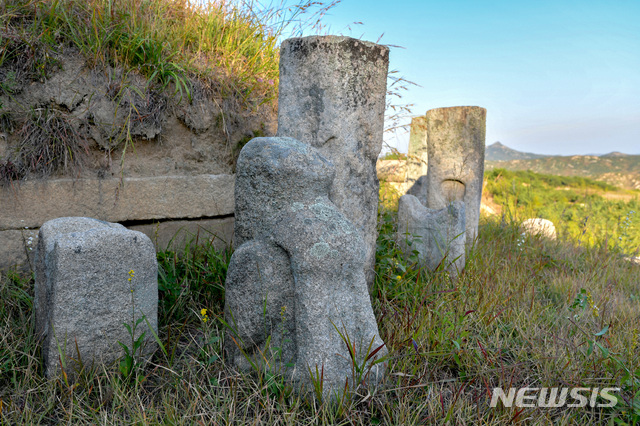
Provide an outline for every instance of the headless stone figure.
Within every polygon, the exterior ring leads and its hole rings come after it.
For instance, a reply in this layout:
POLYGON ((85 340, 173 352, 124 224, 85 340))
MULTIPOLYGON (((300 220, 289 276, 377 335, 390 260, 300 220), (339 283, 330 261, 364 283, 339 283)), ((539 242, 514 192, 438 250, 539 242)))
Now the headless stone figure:
POLYGON ((280 50, 280 76, 278 102, 278 136, 292 137, 315 148, 335 165, 335 178, 329 190, 329 198, 362 234, 365 246, 365 276, 370 289, 376 276, 374 271, 376 250, 379 185, 375 166, 383 143, 385 100, 389 58, 389 47, 357 39, 339 36, 310 36, 301 38, 293 38, 283 41, 280 50))
POLYGON ((424 117, 417 117, 412 122, 409 154, 419 153, 421 158, 428 159, 427 175, 421 177, 423 160, 417 163, 414 157, 408 161, 407 182, 414 182, 407 194, 399 199, 397 240, 405 258, 409 259, 416 253, 419 265, 433 270, 442 265, 455 278, 465 267, 465 246, 470 247, 477 236, 484 167, 485 133, 486 109, 478 107, 453 107, 429 110, 424 117))
MULTIPOLYGON (((233 363, 241 369, 250 369, 252 363, 276 369, 300 387, 309 391, 313 389, 311 374, 322 373, 324 377, 323 396, 332 396, 343 391, 347 380, 350 385, 364 377, 353 378, 351 359, 341 334, 356 344, 356 362, 362 363, 370 346, 372 351, 382 345, 369 297, 363 268, 366 250, 361 233, 329 199, 329 192, 335 173, 333 165, 314 148, 290 138, 255 138, 244 147, 238 160, 236 184, 236 240, 240 245, 232 257, 226 283, 225 316, 232 329, 226 341, 226 351, 233 363)), ((369 384, 374 384, 382 378, 385 363, 373 365, 367 378, 369 384)), ((371 361, 385 355, 387 350, 383 347, 371 361)))

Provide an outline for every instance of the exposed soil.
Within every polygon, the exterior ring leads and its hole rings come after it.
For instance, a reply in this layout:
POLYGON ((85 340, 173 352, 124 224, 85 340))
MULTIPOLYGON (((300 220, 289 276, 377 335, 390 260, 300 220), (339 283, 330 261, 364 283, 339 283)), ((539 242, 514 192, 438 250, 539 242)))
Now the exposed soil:
POLYGON ((494 201, 493 196, 487 191, 483 191, 481 201, 481 211, 489 215, 501 215, 503 206, 498 204, 494 201))
POLYGON ((180 175, 233 173, 240 147, 254 136, 275 134, 277 122, 275 102, 258 106, 243 105, 229 97, 224 98, 196 79, 191 80, 190 95, 177 93, 171 85, 164 88, 151 84, 138 73, 108 66, 90 66, 80 53, 71 48, 56 56, 57 69, 50 71, 46 79, 34 80, 20 71, 20 64, 6 62, 0 70, 0 166, 18 168, 20 178, 58 177, 62 176, 85 177, 180 175))

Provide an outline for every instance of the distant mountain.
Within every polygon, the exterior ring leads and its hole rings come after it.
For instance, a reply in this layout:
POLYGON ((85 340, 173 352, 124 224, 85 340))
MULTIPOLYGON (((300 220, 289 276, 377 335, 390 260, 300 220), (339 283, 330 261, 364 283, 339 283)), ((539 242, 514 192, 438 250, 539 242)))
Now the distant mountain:
POLYGON ((630 155, 631 154, 627 154, 616 151, 614 151, 609 153, 601 155, 599 156, 603 157, 625 157, 630 155))
MULTIPOLYGON (((490 170, 496 168, 503 168, 509 170, 529 170, 539 173, 564 176, 581 176, 608 183, 621 188, 640 190, 640 155, 633 155, 621 153, 616 151, 605 154, 563 156, 543 155, 521 152, 510 148, 499 142, 495 143, 486 147, 485 154, 485 170, 490 170)), ((396 160, 379 160, 377 165, 380 178, 390 182, 403 182, 405 173, 405 162, 396 160)))
POLYGON ((532 153, 521 152, 508 147, 499 142, 496 142, 491 145, 487 146, 485 150, 485 161, 500 161, 521 160, 525 160, 541 158, 547 157, 545 155, 541 155, 532 153))

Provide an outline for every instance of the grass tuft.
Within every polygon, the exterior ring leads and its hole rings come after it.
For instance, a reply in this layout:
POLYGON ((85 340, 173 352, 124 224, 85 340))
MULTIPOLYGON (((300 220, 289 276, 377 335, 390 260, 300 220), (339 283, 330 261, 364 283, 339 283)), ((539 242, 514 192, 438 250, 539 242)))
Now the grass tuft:
POLYGON ((23 176, 29 173, 34 173, 40 176, 47 176, 56 171, 78 171, 88 153, 88 142, 74 127, 69 116, 62 112, 45 107, 32 110, 31 115, 19 131, 19 135, 21 140, 17 165, 17 174, 23 176))

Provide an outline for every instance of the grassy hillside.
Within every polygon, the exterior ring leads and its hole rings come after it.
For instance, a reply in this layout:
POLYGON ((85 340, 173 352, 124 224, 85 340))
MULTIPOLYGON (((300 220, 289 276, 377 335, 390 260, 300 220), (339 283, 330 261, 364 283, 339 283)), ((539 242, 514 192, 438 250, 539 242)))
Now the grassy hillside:
POLYGON ((640 249, 640 191, 621 190, 606 183, 576 176, 557 176, 519 171, 510 171, 503 169, 494 169, 486 173, 485 195, 492 197, 494 203, 502 206, 502 215, 515 222, 534 217, 539 217, 551 220, 556 225, 561 237, 585 245, 605 245, 614 250, 636 255, 640 249))
POLYGON ((75 47, 94 64, 109 64, 139 71, 149 79, 163 86, 170 84, 185 96, 189 95, 190 80, 196 78, 206 80, 228 96, 237 96, 240 100, 267 101, 274 97, 278 71, 277 37, 286 24, 271 27, 267 16, 274 11, 264 11, 223 1, 213 1, 199 4, 186 1, 146 0, 30 0, 7 0, 2 3, 0 18, 1 28, 0 67, 9 67, 17 78, 43 79, 57 66, 55 56, 65 46, 75 47))
POLYGON ((553 156, 535 159, 503 161, 486 161, 485 166, 486 171, 498 168, 502 168, 510 170, 529 170, 539 173, 567 176, 578 176, 587 177, 626 189, 640 189, 640 155, 614 156, 553 156))
MULTIPOLYGON (((530 171, 514 171, 496 168, 485 171, 483 200, 506 220, 519 223, 526 219, 539 217, 551 220, 555 225, 561 237, 572 241, 576 244, 593 246, 603 244, 612 249, 629 254, 637 254, 640 247, 640 191, 621 189, 605 182, 579 176, 562 176, 537 173, 530 171)), ((394 182, 393 177, 385 176, 380 169, 381 185, 381 201, 386 208, 393 209, 400 195, 389 182, 394 182)))
POLYGON ((0 275, 0 424, 59 423, 86 424, 106 423, 147 424, 413 424, 593 424, 636 424, 640 419, 640 356, 639 345, 640 295, 640 266, 624 260, 606 245, 579 245, 561 238, 555 241, 522 236, 515 222, 497 217, 482 219, 477 243, 468 256, 467 268, 457 281, 451 281, 445 273, 420 270, 402 260, 394 241, 394 212, 381 207, 373 305, 382 336, 390 352, 388 375, 384 386, 372 392, 361 386, 354 395, 336 404, 320 403, 294 394, 276 371, 259 370, 244 375, 226 366, 222 350, 224 283, 230 253, 186 247, 184 256, 166 252, 159 253, 159 337, 165 351, 158 350, 150 362, 123 373, 116 365, 103 369, 86 367, 77 383, 43 379, 40 355, 33 329, 33 280, 13 274, 0 275), (616 408, 545 408, 489 407, 493 387, 620 387, 616 408), (206 308, 209 321, 204 321, 201 310, 206 308))
POLYGON ((160 157, 175 159, 181 153, 162 151, 162 140, 167 134, 183 153, 184 161, 177 159, 178 171, 198 170, 202 173, 231 172, 242 144, 255 135, 273 134, 277 102, 279 54, 277 43, 281 35, 319 24, 322 13, 332 6, 309 0, 291 5, 264 6, 257 2, 216 0, 204 2, 183 0, 7 0, 0 2, 0 185, 19 179, 59 175, 64 177, 116 173, 111 168, 120 156, 120 176, 125 175, 124 158, 132 158, 135 146, 150 141, 148 150, 160 157), (197 162, 223 165, 202 171, 197 162))

